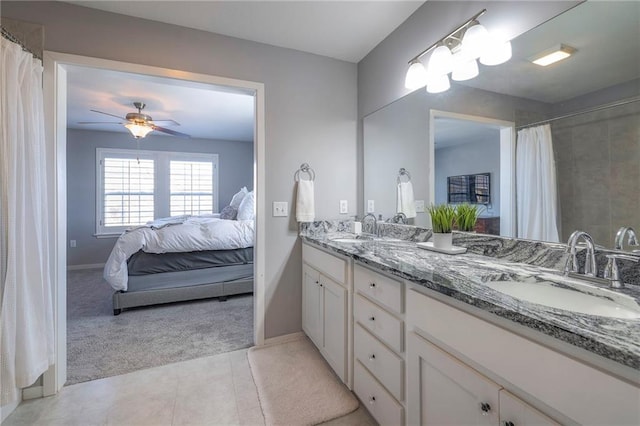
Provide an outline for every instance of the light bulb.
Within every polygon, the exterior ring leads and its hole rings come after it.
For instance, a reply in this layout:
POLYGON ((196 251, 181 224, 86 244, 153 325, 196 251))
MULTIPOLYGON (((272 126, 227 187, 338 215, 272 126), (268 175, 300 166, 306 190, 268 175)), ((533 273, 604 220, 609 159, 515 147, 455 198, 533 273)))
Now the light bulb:
POLYGON ((432 93, 439 93, 447 91, 450 87, 450 82, 447 74, 446 74, 431 78, 426 88, 427 92, 432 93))
POLYGON ((434 50, 429 60, 428 64, 427 73, 430 78, 435 78, 447 74, 451 71, 453 67, 453 63, 452 54, 448 47, 441 45, 434 50))
POLYGON ((489 37, 489 42, 479 61, 484 65, 492 66, 501 64, 509 60, 512 55, 511 43, 503 36, 493 33, 489 37))
POLYGON ((482 24, 477 24, 468 28, 465 33, 462 40, 462 51, 468 56, 474 59, 479 58, 484 52, 489 42, 489 34, 482 24))
POLYGON ((405 86, 407 89, 414 90, 424 86, 427 84, 427 72, 422 63, 417 60, 412 63, 407 71, 405 82, 405 86))
POLYGON ((475 77, 479 74, 478 66, 476 60, 467 56, 464 51, 459 52, 454 55, 454 69, 451 78, 456 81, 463 81, 471 79, 475 77))

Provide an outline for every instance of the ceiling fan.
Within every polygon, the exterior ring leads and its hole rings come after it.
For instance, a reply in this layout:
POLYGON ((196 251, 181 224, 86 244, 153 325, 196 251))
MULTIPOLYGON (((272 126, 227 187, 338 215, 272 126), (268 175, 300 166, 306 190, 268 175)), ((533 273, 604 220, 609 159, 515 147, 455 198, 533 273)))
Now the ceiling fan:
POLYGON ((190 135, 165 128, 158 125, 160 123, 167 125, 180 125, 174 120, 153 120, 152 117, 142 112, 146 105, 141 102, 134 102, 133 105, 139 111, 128 113, 124 118, 116 115, 96 110, 90 110, 94 112, 111 116, 124 120, 120 122, 80 122, 77 124, 120 124, 127 128, 136 139, 143 138, 152 131, 159 131, 171 135, 186 138, 190 138, 190 135))

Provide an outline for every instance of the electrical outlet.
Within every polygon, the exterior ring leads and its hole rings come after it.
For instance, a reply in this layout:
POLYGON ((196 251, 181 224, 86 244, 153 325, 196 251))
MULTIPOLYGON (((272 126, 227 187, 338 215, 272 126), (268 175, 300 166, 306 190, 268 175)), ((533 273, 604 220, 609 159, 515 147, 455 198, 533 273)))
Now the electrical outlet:
POLYGON ((425 211, 425 201, 423 200, 415 200, 414 204, 416 212, 419 213, 424 213, 425 211))
POLYGON ((288 216, 288 202, 280 202, 274 201, 273 204, 273 216, 276 217, 284 217, 288 216))
POLYGON ((71 248, 75 248, 77 245, 77 241, 75 240, 70 240, 70 246, 71 248))
POLYGON ((375 205, 374 200, 368 200, 367 203, 367 213, 373 213, 375 210, 375 205))
POLYGON ((339 203, 340 209, 339 207, 340 213, 341 214, 347 214, 348 212, 348 201, 346 200, 340 200, 340 205, 339 203))

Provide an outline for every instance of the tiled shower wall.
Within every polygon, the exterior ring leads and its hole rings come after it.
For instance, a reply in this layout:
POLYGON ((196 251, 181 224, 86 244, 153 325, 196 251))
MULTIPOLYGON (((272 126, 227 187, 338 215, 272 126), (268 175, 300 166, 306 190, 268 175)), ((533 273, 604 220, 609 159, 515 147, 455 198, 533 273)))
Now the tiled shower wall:
POLYGON ((590 233, 597 244, 612 247, 616 231, 622 226, 632 226, 640 232, 640 101, 629 104, 552 122, 552 133, 556 163, 561 221, 561 241, 566 241, 573 230, 583 230, 590 233))

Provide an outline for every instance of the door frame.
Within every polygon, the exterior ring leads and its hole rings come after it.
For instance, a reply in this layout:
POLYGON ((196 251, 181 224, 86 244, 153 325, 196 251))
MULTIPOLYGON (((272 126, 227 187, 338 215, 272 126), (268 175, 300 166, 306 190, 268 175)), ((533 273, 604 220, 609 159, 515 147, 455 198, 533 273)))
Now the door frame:
POLYGON ((66 327, 67 217, 66 159, 67 73, 67 66, 80 66, 169 78, 229 87, 255 95, 254 165, 254 187, 256 198, 256 231, 254 249, 254 345, 263 345, 265 338, 265 265, 266 243, 265 165, 266 161, 265 126, 265 89, 262 83, 150 66, 56 52, 44 51, 43 78, 47 171, 49 201, 48 210, 51 233, 49 242, 52 284, 54 323, 54 364, 43 374, 42 385, 43 396, 53 395, 61 389, 65 382, 67 374, 66 327))
POLYGON ((515 122, 508 121, 491 118, 431 109, 429 119, 429 182, 430 203, 434 203, 435 199, 435 119, 439 117, 459 119, 498 127, 500 134, 500 235, 507 237, 516 237, 516 184, 515 163, 516 145, 515 122))

